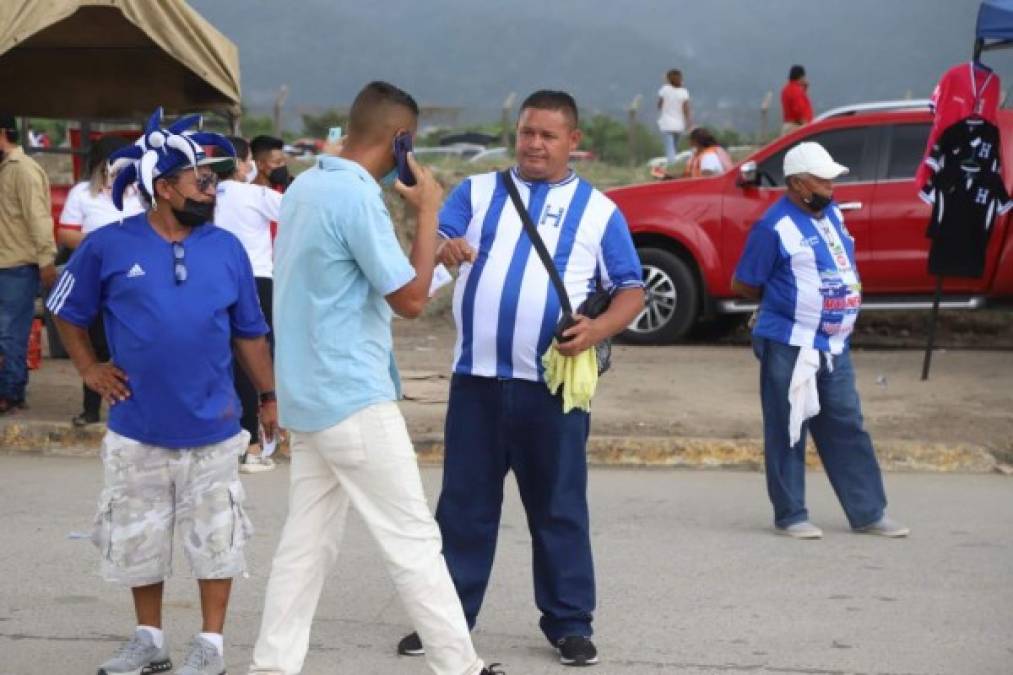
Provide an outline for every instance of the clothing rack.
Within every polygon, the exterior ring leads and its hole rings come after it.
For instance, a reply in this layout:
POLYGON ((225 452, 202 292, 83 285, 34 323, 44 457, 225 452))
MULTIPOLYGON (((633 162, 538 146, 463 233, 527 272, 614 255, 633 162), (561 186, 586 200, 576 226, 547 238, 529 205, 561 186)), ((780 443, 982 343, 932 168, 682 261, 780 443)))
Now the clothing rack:
MULTIPOLYGON (((976 34, 972 51, 972 61, 975 67, 989 68, 981 63, 981 56, 983 52, 1013 47, 1013 0, 984 0, 980 6, 976 26, 976 34)), ((943 286, 943 276, 937 276, 933 304, 928 324, 926 349, 923 361, 921 380, 926 382, 930 372, 932 352, 934 348, 939 309, 943 286)))

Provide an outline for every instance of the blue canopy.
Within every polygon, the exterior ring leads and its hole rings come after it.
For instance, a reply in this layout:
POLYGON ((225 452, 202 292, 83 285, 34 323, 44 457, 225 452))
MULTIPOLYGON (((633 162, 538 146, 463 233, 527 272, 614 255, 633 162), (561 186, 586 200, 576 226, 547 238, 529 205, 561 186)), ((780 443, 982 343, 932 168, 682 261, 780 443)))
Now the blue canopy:
POLYGON ((976 27, 976 52, 982 48, 991 48, 1013 44, 1013 0, 984 0, 979 9, 976 27))

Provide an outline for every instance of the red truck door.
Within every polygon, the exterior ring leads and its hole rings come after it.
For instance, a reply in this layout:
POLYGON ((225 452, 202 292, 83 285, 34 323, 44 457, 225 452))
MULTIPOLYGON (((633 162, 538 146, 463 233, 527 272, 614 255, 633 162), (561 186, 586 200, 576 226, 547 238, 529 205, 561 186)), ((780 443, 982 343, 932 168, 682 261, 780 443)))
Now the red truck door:
MULTIPOLYGON (((882 153, 879 171, 880 179, 876 185, 872 207, 873 260, 868 278, 878 291, 893 294, 932 294, 937 280, 926 271, 930 241, 925 235, 932 207, 918 197, 914 174, 922 159, 930 128, 930 121, 885 125, 880 128, 882 153)), ((961 278, 944 278, 944 293, 981 293, 987 290, 990 273, 981 279, 961 278)), ((989 247, 990 257, 994 256, 999 237, 994 237, 989 247)))
POLYGON ((726 192, 723 207, 723 239, 727 277, 731 277, 737 264, 750 229, 768 207, 784 194, 783 158, 786 152, 798 142, 813 141, 822 144, 835 160, 851 169, 849 174, 838 179, 835 184, 834 197, 842 209, 846 226, 856 241, 856 256, 860 274, 865 284, 865 267, 871 256, 871 244, 868 233, 870 210, 878 148, 873 144, 875 127, 847 127, 819 131, 781 147, 765 157, 757 157, 759 185, 741 187, 732 183, 726 192))

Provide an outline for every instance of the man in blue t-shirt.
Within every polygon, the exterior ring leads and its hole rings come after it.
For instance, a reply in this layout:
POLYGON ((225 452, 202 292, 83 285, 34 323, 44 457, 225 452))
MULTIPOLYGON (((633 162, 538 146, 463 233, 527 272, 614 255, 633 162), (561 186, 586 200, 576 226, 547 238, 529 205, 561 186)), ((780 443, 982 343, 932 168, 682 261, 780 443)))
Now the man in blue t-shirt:
POLYGON ((892 537, 907 536, 909 529, 885 515, 886 499, 881 473, 869 435, 864 429, 849 351, 849 339, 861 304, 861 286, 855 259, 855 242, 844 225, 841 209, 832 201, 833 180, 848 172, 818 143, 806 142, 793 147, 783 158, 787 193, 753 226, 735 273, 733 288, 742 296, 761 301, 753 332, 754 350, 761 363, 761 400, 764 424, 764 448, 768 492, 773 505, 776 532, 799 539, 820 539, 823 532, 809 521, 804 492, 806 430, 811 431, 823 465, 854 531, 892 537))
POLYGON ((272 365, 265 335, 269 332, 259 305, 251 264, 237 237, 212 225, 216 179, 201 145, 217 145, 234 156, 228 141, 216 134, 184 131, 198 119, 189 116, 161 129, 161 108, 151 117, 139 142, 114 154, 114 203, 121 209, 123 190, 134 181, 151 209, 87 236, 61 275, 47 301, 72 361, 87 385, 106 399, 111 407, 102 450, 105 478, 93 539, 100 550, 104 578, 131 587, 138 623, 133 638, 99 668, 100 675, 166 671, 172 667, 161 621, 163 582, 171 572, 173 532, 178 529, 202 598, 203 627, 192 641, 179 674, 218 675, 224 671, 222 632, 232 577, 245 571, 243 547, 252 530, 243 508, 243 490, 238 478, 238 458, 247 446, 248 433, 240 429, 241 408, 232 381, 232 347, 261 394, 261 423, 270 437, 276 428, 272 365), (98 362, 86 331, 97 315, 102 316, 112 359, 106 363, 98 362))

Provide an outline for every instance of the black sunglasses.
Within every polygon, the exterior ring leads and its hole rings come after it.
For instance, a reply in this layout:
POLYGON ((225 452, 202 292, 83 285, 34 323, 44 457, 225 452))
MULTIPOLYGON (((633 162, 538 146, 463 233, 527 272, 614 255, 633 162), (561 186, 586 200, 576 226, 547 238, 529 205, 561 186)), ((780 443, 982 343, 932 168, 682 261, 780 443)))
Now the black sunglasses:
MULTIPOLYGON (((197 173, 195 180, 195 185, 198 191, 202 193, 207 192, 209 188, 216 187, 220 180, 218 175, 213 172, 205 172, 201 173, 197 173)), ((191 170, 187 168, 172 173, 162 177, 170 182, 174 189, 179 193, 180 191, 175 186, 184 171, 191 170)))
POLYGON ((187 269, 184 262, 185 250, 182 242, 172 242, 172 248, 174 264, 174 272, 175 280, 177 285, 181 284, 187 280, 187 269))

